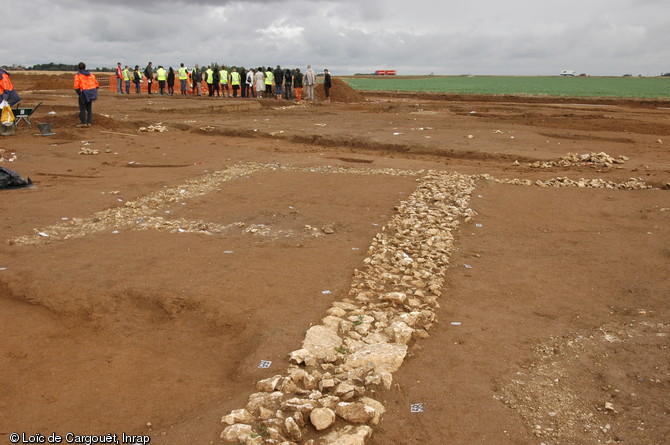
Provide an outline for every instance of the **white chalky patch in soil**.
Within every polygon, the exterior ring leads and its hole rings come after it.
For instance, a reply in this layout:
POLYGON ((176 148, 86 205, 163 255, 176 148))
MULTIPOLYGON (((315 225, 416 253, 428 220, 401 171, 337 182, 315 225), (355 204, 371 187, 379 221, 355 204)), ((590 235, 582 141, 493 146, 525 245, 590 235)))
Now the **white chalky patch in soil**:
MULTIPOLYGON (((638 350, 667 349, 670 324, 650 320, 636 320, 607 324, 587 333, 575 333, 559 338, 549 338, 537 347, 533 362, 522 367, 511 377, 499 380, 500 392, 494 397, 519 413, 536 436, 546 443, 554 445, 567 445, 580 443, 637 443, 654 443, 653 437, 667 425, 667 410, 660 406, 643 415, 637 410, 618 411, 616 406, 635 406, 648 400, 648 394, 666 390, 670 363, 661 355, 657 361, 639 362, 638 350)), ((637 318, 646 317, 645 311, 639 311, 637 318)))

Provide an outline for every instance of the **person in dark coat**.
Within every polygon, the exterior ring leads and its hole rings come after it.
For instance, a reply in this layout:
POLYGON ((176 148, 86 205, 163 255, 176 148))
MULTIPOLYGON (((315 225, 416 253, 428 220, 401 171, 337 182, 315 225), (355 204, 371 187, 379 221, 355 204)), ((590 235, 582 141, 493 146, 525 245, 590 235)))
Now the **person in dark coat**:
POLYGON ((175 73, 172 67, 169 67, 167 78, 168 94, 170 95, 174 95, 175 74, 175 73))
POLYGON ((147 84, 148 94, 152 94, 151 90, 154 77, 152 65, 152 62, 150 61, 144 71, 144 75, 147 79, 147 84))
POLYGON ((241 97, 246 98, 247 96, 247 70, 243 67, 241 67, 239 73, 240 73, 241 83, 241 97))
POLYGON ((277 99, 281 99, 282 97, 282 91, 284 72, 281 68, 279 64, 274 71, 274 73, 275 91, 277 99))
POLYGON ((284 98, 288 100, 294 99, 293 98, 293 93, 292 89, 293 77, 290 69, 286 69, 284 73, 284 98))
POLYGON ((330 90, 332 87, 332 81, 331 76, 328 70, 324 68, 324 88, 326 99, 326 101, 330 101, 330 90))
POLYGON ((293 80, 293 84, 295 95, 295 99, 298 101, 302 101, 303 81, 303 75, 298 67, 296 68, 294 73, 293 80))

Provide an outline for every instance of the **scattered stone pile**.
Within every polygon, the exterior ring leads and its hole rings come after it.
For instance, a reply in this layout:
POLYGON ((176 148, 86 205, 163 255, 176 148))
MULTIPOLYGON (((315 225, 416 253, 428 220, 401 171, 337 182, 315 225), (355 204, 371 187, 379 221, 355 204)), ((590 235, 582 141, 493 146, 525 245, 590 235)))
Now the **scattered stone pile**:
POLYGON ((390 389, 395 371, 400 367, 407 353, 408 344, 415 339, 425 337, 434 321, 445 273, 453 247, 453 231, 463 219, 468 220, 475 214, 469 207, 470 194, 474 188, 474 177, 453 173, 428 172, 412 195, 397 207, 397 213, 374 239, 368 251, 364 269, 355 271, 349 297, 332 305, 322 323, 309 329, 301 348, 290 354, 291 365, 287 372, 258 382, 257 393, 251 395, 245 408, 236 410, 223 417, 222 422, 227 424, 220 437, 231 444, 311 444, 315 441, 307 437, 321 433, 320 444, 363 444, 385 410, 382 404, 370 397, 375 387, 390 389))
POLYGON ((551 187, 558 188, 568 187, 589 188, 609 189, 624 190, 637 190, 654 189, 652 186, 637 178, 629 178, 628 180, 621 182, 607 181, 602 179, 596 178, 591 179, 581 178, 575 180, 564 177, 558 177, 545 180, 538 180, 534 181, 529 179, 497 179, 488 174, 480 174, 477 178, 489 180, 498 183, 527 186, 537 186, 547 188, 551 187))
POLYGON ((626 181, 620 182, 607 181, 599 178, 593 179, 587 179, 581 178, 577 180, 572 180, 566 177, 558 177, 543 181, 537 180, 534 184, 541 187, 568 187, 591 188, 617 189, 622 190, 633 190, 652 189, 653 187, 638 179, 632 178, 626 181))
POLYGON ((17 157, 16 153, 12 152, 9 152, 5 149, 0 149, 0 163, 5 162, 11 162, 16 161, 17 157))
POLYGON ((99 154, 99 150, 92 149, 88 147, 82 147, 79 152, 80 155, 97 155, 99 154))
POLYGON ((158 132, 162 133, 168 131, 167 127, 161 123, 156 123, 155 125, 151 125, 147 127, 140 127, 139 131, 146 132, 158 132))
POLYGON ((564 167, 590 165, 609 168, 616 164, 622 164, 630 159, 625 156, 619 156, 618 158, 614 158, 603 152, 598 153, 589 153, 585 154, 569 153, 561 157, 556 161, 538 161, 528 164, 529 167, 534 168, 543 168, 564 167))
MULTIPOLYGON (((670 328, 670 324, 654 322, 650 319, 621 322, 615 321, 586 332, 575 332, 563 337, 551 337, 535 348, 535 357, 533 361, 524 365, 512 378, 500 381, 500 392, 493 397, 519 413, 542 443, 553 444, 596 443, 612 444, 625 441, 620 437, 632 436, 635 443, 654 443, 649 435, 654 429, 653 425, 665 425, 665 412, 659 409, 650 417, 635 409, 620 414, 617 409, 630 396, 634 401, 644 400, 649 391, 659 391, 663 371, 652 362, 642 364, 636 363, 634 373, 635 393, 628 395, 623 382, 631 375, 622 370, 618 372, 622 377, 609 379, 607 385, 594 392, 591 383, 586 383, 581 379, 585 375, 607 375, 614 369, 620 369, 628 357, 636 357, 636 353, 643 350, 666 349, 670 328), (590 391, 582 393, 588 384, 590 391)), ((640 308, 636 314, 641 317, 647 312, 640 308)))

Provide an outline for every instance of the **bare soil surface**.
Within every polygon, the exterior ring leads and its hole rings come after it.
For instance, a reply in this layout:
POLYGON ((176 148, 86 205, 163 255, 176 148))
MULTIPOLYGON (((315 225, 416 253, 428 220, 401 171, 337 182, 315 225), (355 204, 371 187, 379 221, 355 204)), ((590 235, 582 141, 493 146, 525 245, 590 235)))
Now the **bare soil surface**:
POLYGON ((504 179, 601 179, 618 184, 633 178, 655 188, 643 190, 516 185, 479 178, 470 206, 478 215, 460 227, 431 337, 414 342, 389 391, 378 389, 374 397, 387 408, 370 444, 664 444, 670 435, 670 194, 670 104, 663 102, 427 95, 359 94, 336 79, 332 102, 308 102, 99 93, 92 128, 78 128, 77 98, 67 79, 16 75, 12 78, 26 108, 43 102, 32 118, 32 129, 21 123, 14 136, 0 138, 0 164, 34 180, 34 189, 0 190, 0 443, 9 443, 10 434, 147 434, 157 444, 219 444, 222 415, 244 406, 257 381, 286 369, 289 352, 299 348, 307 328, 318 323, 332 303, 347 297, 354 269, 361 268, 371 241, 395 212, 395 207, 414 191, 421 171, 439 170, 504 179), (532 168, 535 161, 554 161, 568 153, 601 153, 628 159, 622 164, 532 168), (51 122, 54 135, 40 136, 37 122, 51 122), (270 369, 258 368, 260 360, 273 361, 270 369), (423 404, 423 412, 410 412, 413 404, 423 404))

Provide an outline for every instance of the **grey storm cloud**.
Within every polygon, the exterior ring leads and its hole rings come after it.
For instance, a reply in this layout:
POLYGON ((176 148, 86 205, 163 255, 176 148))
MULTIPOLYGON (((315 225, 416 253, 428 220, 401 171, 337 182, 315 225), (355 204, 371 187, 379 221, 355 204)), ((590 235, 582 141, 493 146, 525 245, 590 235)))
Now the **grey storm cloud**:
POLYGON ((648 74, 655 75, 670 71, 670 35, 667 31, 667 0, 564 0, 557 2, 530 0, 471 0, 467 2, 448 0, 316 0, 155 0, 87 0, 31 0, 29 9, 19 2, 10 2, 6 7, 6 20, 3 27, 4 44, 0 50, 0 65, 49 63, 75 63, 83 59, 90 66, 114 66, 117 61, 130 65, 144 65, 150 60, 164 65, 221 63, 248 66, 268 65, 328 67, 335 74, 350 74, 382 68, 395 69, 404 74, 555 74, 563 68, 595 75, 648 74))

